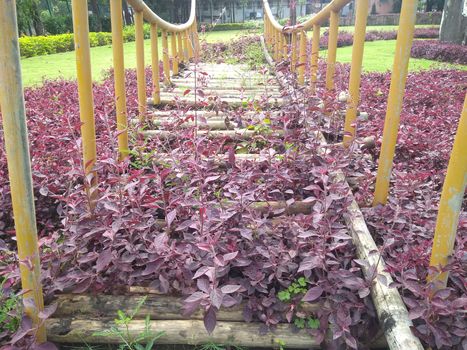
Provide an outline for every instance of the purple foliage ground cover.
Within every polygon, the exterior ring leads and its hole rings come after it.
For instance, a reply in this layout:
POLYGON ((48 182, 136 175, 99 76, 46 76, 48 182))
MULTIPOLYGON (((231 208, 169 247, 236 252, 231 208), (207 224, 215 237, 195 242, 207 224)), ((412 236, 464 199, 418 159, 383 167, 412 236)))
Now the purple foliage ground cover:
MULTIPOLYGON (((47 82, 44 87, 25 91, 43 266, 43 277, 47 297, 60 290, 79 292, 91 290, 98 292, 125 290, 128 285, 149 285, 164 292, 186 296, 186 312, 200 306, 205 309, 207 329, 215 325, 215 310, 247 300, 246 319, 259 319, 269 327, 282 320, 292 320, 299 299, 288 304, 279 301, 276 294, 299 276, 308 277, 312 301, 322 303, 321 311, 315 315, 320 321, 319 330, 308 330, 315 336, 322 337, 329 323, 341 346, 364 342, 375 314, 366 290, 370 281, 364 280, 342 221, 347 202, 342 186, 329 183, 329 174, 336 169, 347 169, 348 175, 358 178, 357 198, 363 207, 371 197, 379 145, 364 156, 358 153, 350 159, 337 152, 322 158, 314 153, 315 144, 302 133, 290 132, 285 143, 272 132, 266 137, 256 137, 251 143, 239 145, 228 140, 209 140, 194 137, 193 130, 187 129, 171 141, 158 139, 148 142, 136 135, 133 141, 137 153, 158 148, 171 156, 161 162, 156 154, 142 163, 134 154, 131 162, 117 163, 114 126, 113 84, 111 77, 94 87, 99 160, 98 164, 100 200, 91 218, 83 188, 76 83, 61 81, 47 82), (294 201, 306 199, 314 202, 312 214, 268 222, 249 208, 248 202, 265 199, 294 201), (213 161, 214 154, 221 148, 227 155, 237 146, 271 155, 268 161, 240 163, 230 158, 228 171, 220 171, 213 161), (219 206, 219 198, 229 198, 233 205, 219 206), (275 152, 284 154, 282 161, 273 160, 275 152)), ((455 254, 448 268, 451 272, 448 288, 432 296, 425 282, 437 203, 465 90, 466 73, 451 69, 410 74, 407 84, 408 94, 401 119, 401 133, 395 161, 395 176, 389 205, 379 208, 364 208, 364 214, 378 244, 384 247, 385 258, 414 320, 416 333, 428 347, 460 348, 466 332, 462 317, 466 305, 465 274, 466 217, 461 217, 455 254)), ((370 112, 369 120, 358 124, 359 136, 381 136, 389 78, 389 74, 366 74, 362 80, 362 110, 370 112)), ((0 198, 2 205, 0 216, 0 257, 9 264, 0 265, 0 274, 9 276, 7 287, 17 279, 16 263, 5 155, 0 152, 0 198)), ((273 124, 273 130, 287 128, 296 123, 300 103, 291 103, 273 124)), ((127 75, 130 116, 135 116, 137 108, 135 74, 130 70, 127 75)), ((338 65, 336 81, 339 89, 345 89, 348 78, 348 67, 338 65)), ((193 114, 180 105, 174 117, 189 118, 193 114)), ((331 111, 337 109, 330 96, 328 105, 331 111)), ((325 67, 320 63, 320 76, 324 76, 325 67)), ((267 115, 254 122, 262 124, 267 115)), ((317 106, 309 105, 311 114, 317 106)))
POLYGON ((417 58, 421 58, 440 61, 445 62, 461 64, 467 65, 467 46, 463 45, 444 43, 437 40, 414 40, 411 50, 411 57, 417 58))

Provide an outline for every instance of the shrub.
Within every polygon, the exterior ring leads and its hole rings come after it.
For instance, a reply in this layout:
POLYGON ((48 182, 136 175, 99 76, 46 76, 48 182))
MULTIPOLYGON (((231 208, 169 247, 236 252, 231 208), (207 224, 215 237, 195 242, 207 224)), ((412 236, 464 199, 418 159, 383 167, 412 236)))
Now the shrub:
POLYGON ((72 32, 73 28, 72 17, 70 16, 52 16, 48 14, 44 16, 43 21, 44 27, 47 33, 54 35, 72 32))
POLYGON ((440 61, 444 62, 462 64, 467 65, 467 46, 452 44, 442 43, 437 40, 415 40, 413 44, 411 51, 411 57, 418 58, 423 58, 427 59, 440 61))
POLYGON ((258 21, 245 21, 247 22, 239 23, 219 23, 215 25, 209 24, 205 24, 206 31, 217 31, 238 30, 243 30, 262 29, 262 22, 258 21))

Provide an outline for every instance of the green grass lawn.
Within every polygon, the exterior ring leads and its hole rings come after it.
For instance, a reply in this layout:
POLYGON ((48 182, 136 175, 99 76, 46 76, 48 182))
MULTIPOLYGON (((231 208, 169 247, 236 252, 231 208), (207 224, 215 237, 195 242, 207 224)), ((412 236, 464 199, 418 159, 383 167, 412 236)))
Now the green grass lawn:
MULTIPOLYGON (((396 40, 380 40, 382 41, 365 42, 363 62, 363 71, 369 71, 384 72, 392 69, 395 51, 396 40)), ((423 59, 410 58, 409 63, 409 70, 411 71, 424 70, 432 68, 453 68, 467 70, 467 66, 463 65, 457 65, 423 59)), ((338 48, 336 60, 343 63, 350 63, 352 55, 352 46, 348 46, 346 47, 338 48)), ((324 58, 326 55, 326 50, 320 51, 320 56, 324 58)))
MULTIPOLYGON (((68 79, 72 79, 76 78, 76 73, 75 52, 66 52, 63 53, 25 58, 21 60, 23 79, 23 85, 30 86, 40 84, 44 77, 51 79, 62 77, 68 79)), ((91 62, 93 79, 98 80, 102 79, 104 71, 112 67, 113 62, 112 55, 112 49, 110 45, 104 46, 91 48, 91 62)), ((240 30, 232 30, 230 31, 223 31, 211 32, 201 36, 209 42, 228 41, 247 32, 240 30)), ((126 68, 136 68, 136 49, 135 42, 124 43, 124 60, 126 68)), ((150 40, 145 40, 145 58, 149 65, 151 57, 150 54, 150 40)), ((159 38, 159 56, 162 60, 162 49, 161 38, 159 38)))
MULTIPOLYGON (((44 77, 51 79, 62 77, 66 79, 74 79, 76 75, 75 52, 67 52, 63 53, 27 58, 21 60, 23 77, 23 84, 26 86, 41 84, 44 77)), ((367 42, 365 45, 365 51, 363 65, 364 71, 384 71, 392 69, 393 59, 395 48, 395 40, 383 41, 367 42)), ((111 46, 104 46, 100 47, 91 48, 91 57, 93 80, 101 80, 104 72, 112 66, 112 50, 111 46)), ((460 69, 467 70, 467 66, 451 65, 433 61, 421 59, 410 59, 410 70, 414 70, 445 67, 455 67, 460 69)), ((238 30, 224 31, 210 32, 202 36, 209 42, 227 41, 246 33, 248 31, 238 30)), ((124 59, 126 68, 136 68, 136 61, 135 42, 124 43, 124 59)), ((347 63, 351 61, 352 46, 337 49, 337 61, 347 63)), ((395 30, 398 26, 371 26, 367 30, 395 30)), ((145 46, 146 62, 150 63, 150 41, 146 39, 145 46)), ((341 27, 339 30, 352 31, 354 27, 341 27)), ((161 59, 161 42, 159 38, 159 54, 161 59)), ((320 52, 321 57, 326 56, 326 50, 320 52)), ((416 27, 432 27, 431 25, 416 27)))

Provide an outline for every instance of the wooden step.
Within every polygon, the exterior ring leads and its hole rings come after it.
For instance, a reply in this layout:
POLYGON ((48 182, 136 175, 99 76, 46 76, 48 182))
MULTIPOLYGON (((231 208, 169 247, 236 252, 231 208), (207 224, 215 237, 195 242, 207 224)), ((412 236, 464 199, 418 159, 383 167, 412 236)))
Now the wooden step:
MULTIPOLYGON (((254 130, 242 129, 235 129, 233 130, 200 130, 197 132, 198 136, 204 136, 210 138, 225 138, 247 140, 252 138, 254 136, 261 134, 254 130)), ((146 130, 141 132, 141 134, 147 137, 157 137, 163 140, 171 140, 176 139, 178 135, 171 131, 159 130, 146 130)), ((283 135, 283 130, 275 130, 271 132, 277 135, 283 135)))
MULTIPOLYGON (((214 96, 210 98, 197 98, 196 103, 196 108, 205 108, 214 107, 220 105, 225 105, 234 108, 243 107, 241 106, 247 107, 250 103, 257 104, 259 100, 252 101, 246 98, 242 99, 234 97, 222 97, 214 96)), ((183 97, 179 97, 177 101, 175 98, 176 95, 165 93, 161 94, 161 101, 159 105, 174 105, 178 103, 184 104, 195 105, 195 99, 193 95, 188 95, 183 97)), ((282 105, 285 99, 282 98, 270 98, 268 101, 269 108, 276 108, 282 105)), ((154 105, 152 97, 147 100, 148 105, 154 105)))

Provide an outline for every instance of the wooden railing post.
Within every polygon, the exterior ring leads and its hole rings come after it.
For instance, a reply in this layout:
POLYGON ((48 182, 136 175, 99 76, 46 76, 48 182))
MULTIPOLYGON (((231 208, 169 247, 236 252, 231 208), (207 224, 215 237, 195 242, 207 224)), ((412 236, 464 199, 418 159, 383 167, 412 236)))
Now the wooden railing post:
POLYGON ((334 80, 336 59, 337 47, 338 33, 339 15, 339 11, 331 11, 330 16, 330 23, 328 41, 327 61, 326 74, 326 89, 330 90, 334 89, 334 80))
POLYGON ((301 30, 300 35, 300 44, 299 59, 298 78, 298 82, 300 85, 304 85, 305 77, 305 69, 307 49, 307 41, 306 32, 301 30))
POLYGON ((112 35, 113 60, 114 68, 114 75, 115 95, 117 123, 118 137, 118 143, 120 159, 124 158, 129 154, 127 123, 126 105, 125 82, 124 60, 123 49, 123 35, 122 0, 110 0, 111 23, 112 35))
POLYGON ((163 59, 164 83, 167 85, 170 85, 170 65, 168 47, 168 35, 166 30, 162 30, 162 39, 163 59))
POLYGON ((143 27, 144 23, 143 17, 143 13, 138 11, 134 13, 135 29, 136 55, 137 84, 138 98, 138 105, 139 115, 140 121, 143 121, 145 117, 147 100, 146 102, 146 86, 145 71, 144 48, 144 31, 143 27))
POLYGON ((389 184, 395 150, 401 112, 404 94, 410 54, 413 38, 417 5, 417 0, 404 0, 402 4, 392 73, 383 133, 383 136, 378 166, 373 205, 386 204, 389 188, 389 184))
POLYGON ((311 50, 310 67, 310 84, 311 92, 314 94, 316 91, 317 73, 318 69, 319 49, 320 29, 320 25, 313 25, 312 42, 311 50))
MULTIPOLYGON (((438 267, 446 265, 449 257, 452 253, 455 241, 460 212, 463 200, 467 182, 467 93, 466 95, 453 146, 442 191, 439 207, 430 261, 430 266, 438 267)), ((447 284, 448 273, 446 272, 436 276, 431 276, 433 281, 440 283, 435 287, 441 288, 445 288, 447 284)))
POLYGON ((31 318, 33 325, 39 327, 35 333, 36 342, 40 344, 46 341, 46 330, 39 317, 39 312, 43 311, 44 307, 40 275, 40 264, 35 214, 33 189, 25 110, 21 71, 16 14, 16 4, 14 0, 7 1, 0 1, 0 104, 2 112, 3 130, 6 152, 17 244, 19 265, 23 295, 25 314, 31 318))
POLYGON ((356 3, 355 28, 353 41, 352 54, 351 68, 349 82, 349 98, 347 102, 347 108, 344 129, 344 146, 348 147, 355 136, 355 124, 360 96, 360 87, 362 63, 363 59, 365 37, 368 12, 368 0, 358 0, 356 3))
POLYGON ((288 51, 287 36, 281 32, 281 38, 282 56, 284 60, 287 60, 288 58, 288 51))
POLYGON ((188 31, 185 30, 183 33, 183 43, 184 57, 186 62, 188 63, 190 59, 189 52, 189 46, 188 31))
POLYGON ((194 57, 194 37, 191 28, 187 30, 187 35, 188 51, 188 55, 190 59, 193 59, 194 57))

